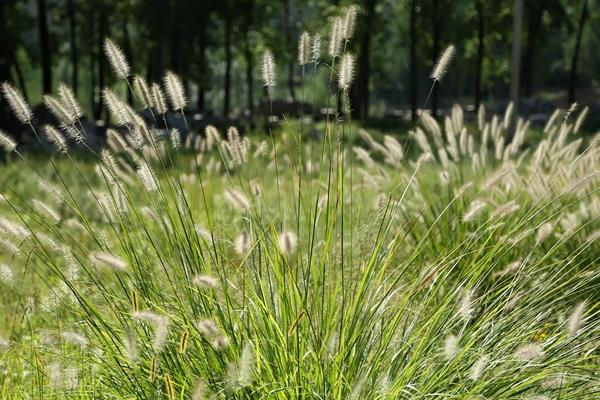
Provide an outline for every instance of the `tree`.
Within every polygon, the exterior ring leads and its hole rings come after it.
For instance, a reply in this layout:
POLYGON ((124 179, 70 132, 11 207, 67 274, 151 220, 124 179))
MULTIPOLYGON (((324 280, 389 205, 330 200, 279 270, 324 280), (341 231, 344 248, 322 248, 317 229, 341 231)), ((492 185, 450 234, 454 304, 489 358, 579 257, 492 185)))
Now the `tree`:
POLYGON ((208 20, 200 21, 200 29, 197 42, 198 42, 199 61, 198 59, 199 66, 198 90, 196 103, 198 111, 203 112, 205 109, 205 95, 208 82, 207 48, 207 28, 208 20))
POLYGON ((229 6, 226 6, 223 13, 224 21, 224 33, 225 41, 224 45, 225 57, 224 91, 223 114, 224 118, 228 118, 230 110, 231 82, 232 52, 232 19, 231 11, 229 6))
MULTIPOLYGON (((432 67, 437 63, 442 51, 442 36, 446 22, 452 6, 455 3, 447 0, 430 0, 428 10, 431 21, 431 65, 432 67)), ((436 115, 439 107, 439 85, 434 85, 431 94, 431 109, 432 115, 436 115)))
POLYGON ((515 125, 515 121, 518 114, 519 98, 520 71, 521 53, 522 20, 523 18, 523 0, 514 0, 513 19, 513 39, 511 69, 511 88, 510 93, 513 104, 513 114, 512 112, 513 119, 510 130, 511 134, 515 125))
POLYGON ((418 87, 417 64, 417 17, 418 9, 417 0, 411 0, 410 5, 410 77, 409 86, 410 94, 411 116, 412 121, 416 122, 418 103, 418 87))
POLYGON ((49 40, 49 36, 47 20, 47 13, 45 0, 37 0, 38 29, 42 68, 42 87, 44 93, 50 93, 52 90, 52 64, 49 40))
POLYGON ((376 0, 365 0, 364 9, 363 28, 360 30, 361 34, 359 40, 360 50, 358 58, 358 73, 356 83, 356 95, 352 100, 352 105, 355 110, 356 116, 359 119, 368 117, 369 105, 369 82, 371 74, 371 65, 370 61, 371 53, 371 43, 374 27, 376 0))
POLYGON ((582 7, 578 25, 577 30, 575 46, 572 57, 570 70, 569 81, 569 87, 568 92, 569 104, 575 103, 575 92, 577 80, 577 66, 581 44, 581 39, 585 24, 588 14, 588 0, 582 0, 582 7))
POLYGON ((254 4, 254 0, 244 0, 244 6, 247 11, 244 16, 243 27, 244 56, 246 69, 245 68, 246 77, 245 75, 247 91, 247 109, 251 116, 254 112, 254 55, 252 49, 252 44, 250 40, 250 31, 253 26, 254 4))
MULTIPOLYGON (((13 55, 14 50, 12 44, 15 43, 10 36, 8 31, 8 27, 6 19, 8 4, 4 1, 0 3, 0 82, 9 81, 11 77, 11 68, 14 56, 13 55)), ((14 118, 8 107, 5 106, 4 99, 0 99, 0 104, 2 104, 0 108, 0 127, 7 128, 14 125, 14 118)))
POLYGON ((293 35, 291 17, 291 9, 290 0, 284 0, 283 4, 284 26, 286 44, 287 62, 286 64, 287 68, 287 81, 289 93, 292 100, 296 100, 295 89, 295 83, 294 76, 296 64, 295 61, 295 40, 293 40, 293 35))
POLYGON ((107 35, 107 11, 103 5, 101 5, 98 10, 99 14, 98 21, 98 31, 96 39, 97 53, 96 52, 97 60, 97 75, 98 81, 97 101, 95 106, 93 115, 96 120, 101 119, 103 109, 102 102, 102 96, 101 92, 105 85, 105 63, 103 47, 104 39, 107 35))
POLYGON ((78 64, 79 64, 77 47, 76 40, 76 13, 74 4, 74 0, 68 0, 68 12, 69 26, 70 48, 70 53, 72 73, 71 85, 73 90, 76 95, 78 91, 78 64))
POLYGON ((483 69, 483 65, 485 46, 485 20, 483 0, 477 0, 476 4, 478 25, 477 55, 475 79, 474 100, 475 109, 478 109, 481 102, 481 92, 483 69))

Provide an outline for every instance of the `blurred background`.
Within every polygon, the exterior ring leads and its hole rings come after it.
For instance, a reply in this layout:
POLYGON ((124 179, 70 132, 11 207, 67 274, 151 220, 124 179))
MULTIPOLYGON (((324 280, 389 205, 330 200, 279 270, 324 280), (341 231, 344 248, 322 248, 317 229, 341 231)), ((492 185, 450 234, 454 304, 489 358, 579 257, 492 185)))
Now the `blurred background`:
MULTIPOLYGON (((422 108, 431 85, 429 75, 433 64, 448 44, 456 43, 457 55, 439 89, 434 91, 427 107, 435 114, 442 114, 455 102, 473 112, 482 101, 491 110, 502 110, 510 100, 511 79, 518 78, 519 113, 541 123, 558 107, 566 107, 574 101, 591 108, 588 129, 598 129, 600 105, 600 0, 360 0, 353 3, 336 0, 0 0, 0 81, 11 80, 33 106, 39 119, 46 118, 39 101, 43 93, 52 92, 60 81, 72 86, 85 109, 87 119, 93 123, 110 124, 100 96, 102 86, 115 86, 132 101, 125 85, 117 80, 107 64, 102 48, 103 39, 110 36, 124 49, 135 72, 152 81, 160 81, 165 70, 170 68, 183 78, 189 97, 188 113, 197 121, 250 124, 267 111, 265 96, 260 79, 260 56, 265 48, 273 49, 278 65, 278 84, 274 96, 274 114, 295 116, 301 108, 322 110, 327 94, 328 69, 321 67, 315 83, 312 65, 307 67, 304 81, 296 61, 298 38, 303 31, 322 33, 324 53, 331 19, 351 3, 360 7, 356 33, 349 50, 357 56, 355 80, 351 94, 353 118, 366 123, 399 128, 408 124, 417 108, 422 108), (512 61, 514 38, 518 38, 518 72, 512 61)), ((13 132, 18 128, 3 99, 0 103, 0 128, 13 132)))

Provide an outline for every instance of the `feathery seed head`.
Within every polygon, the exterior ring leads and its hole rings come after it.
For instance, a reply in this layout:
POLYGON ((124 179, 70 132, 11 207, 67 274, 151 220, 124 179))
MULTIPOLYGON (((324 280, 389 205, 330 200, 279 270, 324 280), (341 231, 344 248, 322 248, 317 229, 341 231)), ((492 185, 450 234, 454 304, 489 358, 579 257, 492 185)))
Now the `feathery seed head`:
POLYGON ((486 113, 485 107, 482 102, 479 106, 477 115, 478 127, 479 131, 482 131, 484 127, 485 123, 485 119, 486 113))
POLYGON ((122 151, 130 147, 123 137, 116 131, 112 129, 107 129, 106 134, 108 143, 112 150, 116 152, 122 151))
POLYGON ((7 253, 8 254, 12 255, 14 254, 18 254, 20 251, 19 246, 18 246, 10 240, 8 239, 4 239, 0 238, 0 247, 5 249, 7 253))
POLYGON ((41 190, 48 194, 54 199, 56 203, 64 203, 65 199, 63 194, 62 193, 58 188, 48 181, 44 179, 39 179, 38 184, 41 190))
POLYGON ((158 114, 162 115, 167 112, 167 108, 163 93, 161 87, 156 83, 152 83, 151 87, 152 95, 153 102, 152 103, 158 114))
POLYGON ((76 117, 69 113, 65 107, 56 99, 52 96, 47 94, 43 96, 43 102, 46 107, 58 120, 60 122, 65 125, 70 125, 74 122, 76 117))
POLYGON ((298 47, 298 61, 299 65, 303 66, 309 63, 311 58, 311 35, 307 32, 303 32, 300 37, 298 47))
POLYGON ((463 295, 461 300, 457 311, 460 318, 466 321, 470 320, 474 313, 473 298, 474 295, 472 290, 466 290, 463 295))
POLYGON ((233 390, 237 390, 251 385, 253 380, 252 375, 254 371, 254 366, 255 362, 254 355, 254 347, 252 342, 247 342, 242 350, 242 353, 237 363, 232 363, 229 367, 227 383, 228 387, 233 390))
POLYGON ((282 252, 286 254, 290 254, 294 252, 296 248, 297 240, 296 234, 290 231, 282 233, 279 237, 279 247, 282 252))
POLYGON ((357 16, 359 8, 355 5, 350 5, 347 10, 344 17, 343 32, 343 38, 347 40, 351 38, 354 34, 357 16))
POLYGON ((573 102, 570 106, 566 113, 565 120, 567 120, 570 116, 571 114, 577 110, 578 106, 579 106, 577 102, 573 102))
POLYGON ((194 285, 195 285, 202 289, 215 289, 219 287, 219 281, 215 278, 211 276, 202 274, 194 276, 192 281, 194 285))
POLYGON ((494 273, 493 276, 496 277, 502 277, 507 275, 519 269, 519 268, 522 264, 522 260, 518 260, 510 263, 503 269, 494 273))
POLYGON ((492 219, 497 219, 502 218, 517 211, 520 207, 518 203, 517 203, 513 200, 511 200, 506 203, 501 205, 494 210, 491 215, 492 219))
POLYGON ((347 93, 351 85, 354 73, 354 58, 352 54, 348 53, 343 55, 340 67, 338 82, 340 89, 347 93))
POLYGON ((170 132, 170 139, 172 147, 174 150, 178 150, 181 146, 181 136, 179 130, 175 128, 172 128, 170 132))
POLYGON ((123 342, 124 352, 126 359, 130 362, 135 362, 138 357, 138 353, 137 344, 134 336, 130 333, 125 335, 123 342))
POLYGON ((74 121, 79 118, 83 115, 81 108, 71 88, 62 83, 60 83, 58 87, 58 92, 63 105, 68 114, 72 117, 74 121))
POLYGON ((205 129, 205 135, 207 143, 207 147, 210 151, 214 145, 214 144, 218 144, 221 140, 221 137, 219 132, 215 126, 211 125, 207 125, 205 129))
POLYGON ((470 207, 463 217, 463 221, 468 222, 470 222, 474 220, 483 210, 486 206, 486 203, 480 200, 475 200, 471 202, 470 207))
POLYGON ((17 145, 15 141, 2 130, 0 128, 0 148, 7 152, 12 152, 16 149, 17 145))
POLYGON ((61 221, 61 217, 59 213, 54 208, 47 204, 37 199, 33 199, 32 204, 33 208, 39 213, 46 217, 49 217, 56 225, 61 221))
POLYGON ((199 380, 195 383, 194 388, 191 396, 191 400, 205 400, 207 397, 206 392, 207 394, 207 389, 206 385, 203 380, 199 380))
POLYGON ((229 127, 227 131, 227 142, 223 143, 225 148, 231 157, 234 164, 239 165, 247 161, 247 153, 250 146, 247 138, 242 139, 241 141, 238 129, 235 127, 229 127))
POLYGON ((82 132, 73 125, 68 125, 70 126, 63 126, 62 128, 63 130, 67 135, 69 137, 78 143, 83 143, 85 140, 83 135, 82 132))
POLYGON ((490 360, 489 356, 487 355, 483 355, 474 363, 470 370, 469 377, 470 380, 474 381, 478 381, 481 377, 483 375, 484 371, 490 360))
POLYGON ((137 97, 142 103, 145 109, 153 107, 153 99, 150 90, 146 81, 143 77, 139 75, 135 75, 133 79, 133 87, 137 97))
POLYGON ((233 142, 240 141, 240 136, 239 131, 236 127, 232 126, 228 128, 227 133, 227 139, 229 143, 233 142))
POLYGON ((35 235, 41 246, 41 247, 47 251, 51 251, 57 253, 61 253, 62 251, 61 247, 55 239, 48 235, 42 232, 37 232, 36 235, 35 235))
POLYGON ((321 35, 322 34, 318 33, 313 36, 312 40, 311 53, 311 59, 310 57, 311 62, 315 64, 315 65, 319 63, 321 51, 321 35))
POLYGON ((149 311, 137 311, 132 314, 133 318, 137 319, 151 325, 154 331, 154 335, 152 345, 154 349, 157 353, 161 351, 166 343, 168 336, 169 328, 170 324, 170 320, 167 316, 159 315, 149 311))
POLYGON ((4 264, 0 264, 0 282, 4 283, 5 285, 12 286, 14 285, 14 273, 12 269, 8 265, 4 264))
POLYGON ((117 76, 121 79, 127 79, 130 74, 130 67, 123 51, 109 38, 105 38, 104 45, 104 51, 107 58, 113 70, 117 76))
POLYGON ((259 197, 262 196, 263 192, 262 186, 258 180, 256 179, 255 179, 250 182, 250 189, 252 193, 255 197, 259 197))
POLYGON ((543 357, 544 353, 541 348, 537 344, 533 343, 530 343, 519 346, 516 350, 515 353, 516 358, 522 361, 527 361, 525 362, 533 361, 542 357, 543 357))
POLYGON ((223 335, 215 338, 211 341, 211 345, 215 351, 220 351, 228 347, 230 343, 230 338, 224 335, 223 335))
POLYGON ((263 85, 269 89, 275 87, 276 83, 276 76, 275 63, 273 55, 270 49, 266 49, 263 53, 262 62, 262 66, 261 71, 262 75, 263 85))
POLYGON ((250 236, 248 232, 247 231, 243 231, 236 239, 234 245, 235 243, 235 251, 238 255, 243 256, 247 254, 250 249, 252 244, 250 236))
POLYGON ((344 31, 344 20, 340 17, 336 17, 333 21, 329 41, 329 53, 330 57, 334 58, 340 55, 341 50, 344 31))
POLYGON ((504 130, 508 130, 510 126, 511 120, 512 122, 512 117, 514 110, 514 104, 511 100, 508 105, 505 111, 503 123, 504 130))
POLYGON ((585 312, 586 304, 585 300, 576 306, 572 311, 567 321, 567 331, 569 335, 574 336, 578 334, 582 324, 583 320, 583 315, 585 312))
POLYGON ((440 57, 431 74, 431 78, 435 81, 440 81, 445 74, 450 63, 451 62, 455 52, 455 48, 454 45, 449 45, 440 57))
POLYGON ((235 189, 227 189, 225 192, 225 197, 233 207, 238 208, 241 212, 246 212, 250 209, 251 205, 250 201, 246 197, 243 193, 235 189))
POLYGON ((114 176, 118 175, 119 169, 115 159, 109 149, 103 149, 101 152, 101 159, 104 167, 106 167, 108 173, 109 173, 114 176))
POLYGON ((536 240, 539 244, 540 243, 544 241, 551 235, 554 230, 554 227, 552 223, 548 222, 546 222, 539 227, 537 233, 536 240))
POLYGON ((68 146, 66 141, 62 134, 56 129, 50 125, 43 125, 43 129, 49 141, 62 153, 68 153, 68 146))
POLYGON ((186 99, 184 87, 180 77, 172 71, 166 71, 164 78, 164 85, 166 89, 169 98, 174 111, 183 110, 186 105, 186 99))
POLYGON ((440 172, 439 176, 440 180, 440 183, 445 186, 449 184, 450 180, 450 175, 448 171, 447 170, 443 170, 445 171, 440 172))
POLYGON ((221 332, 217 325, 213 320, 209 319, 205 319, 197 322, 196 326, 202 335, 206 336, 208 338, 213 338, 219 336, 221 332))
POLYGON ((1 90, 9 106, 17 118, 21 123, 26 124, 30 123, 33 115, 31 109, 18 90, 9 83, 4 81, 1 86, 1 90))
POLYGON ((83 335, 76 332, 71 332, 65 331, 67 332, 61 332, 60 336, 64 341, 80 347, 80 348, 84 348, 87 346, 88 342, 87 338, 83 335))
POLYGON ((458 351, 458 342, 459 340, 457 336, 452 334, 445 338, 443 345, 442 351, 443 357, 448 361, 452 360, 458 351))
POLYGON ((4 233, 14 239, 19 241, 23 241, 27 239, 31 236, 31 231, 23 225, 14 222, 0 216, 0 233, 4 233))
POLYGON ((92 263, 97 266, 106 267, 112 270, 117 272, 126 270, 128 266, 127 262, 121 258, 111 254, 104 252, 100 252, 99 251, 90 253, 89 258, 92 263))
POLYGON ((575 133, 579 133, 580 129, 586 118, 589 112, 589 108, 587 105, 580 113, 575 122, 573 132, 575 133))
POLYGON ((600 239, 600 230, 595 230, 595 231, 588 235, 585 239, 586 242, 590 244, 600 239))
POLYGON ((145 188, 149 192, 153 192, 158 189, 157 182, 151 167, 146 163, 144 163, 137 168, 137 173, 141 181, 145 188))
POLYGON ((105 88, 102 93, 104 102, 111 114, 119 125, 125 125, 129 124, 133 122, 132 116, 128 109, 128 107, 111 89, 105 88))

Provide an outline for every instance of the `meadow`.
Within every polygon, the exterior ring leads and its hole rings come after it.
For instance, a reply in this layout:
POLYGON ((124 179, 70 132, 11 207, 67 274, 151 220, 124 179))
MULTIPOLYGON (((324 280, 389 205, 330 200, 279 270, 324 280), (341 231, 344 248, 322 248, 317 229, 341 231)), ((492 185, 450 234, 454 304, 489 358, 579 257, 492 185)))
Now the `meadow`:
MULTIPOLYGON (((41 142, 44 155, 22 152, 10 133, 1 132, 0 144, 6 155, 0 179, 0 316, 0 396, 4 399, 295 399, 593 399, 600 396, 599 306, 600 208, 599 184, 600 136, 581 136, 587 109, 556 110, 541 133, 533 134, 528 122, 519 119, 512 130, 512 106, 502 115, 489 115, 481 105, 476 122, 466 124, 463 109, 456 104, 439 122, 425 111, 405 137, 369 133, 353 122, 347 94, 353 78, 353 57, 342 49, 352 35, 352 15, 335 20, 326 55, 313 37, 303 34, 299 46, 299 64, 330 69, 329 100, 345 97, 344 108, 318 125, 309 118, 266 123, 264 131, 243 135, 233 126, 221 131, 209 125, 203 133, 169 128, 164 115, 169 111, 185 120, 186 93, 178 76, 168 71, 161 86, 132 75, 125 54, 109 39, 104 47, 115 74, 136 94, 136 109, 110 88, 102 94, 116 126, 108 128, 106 144, 99 149, 88 144, 79 104, 66 85, 43 100, 60 124, 36 127, 31 109, 9 82, 1 90, 18 118, 41 142)), ((261 63, 266 91, 277 85, 273 55, 266 51, 261 63)), ((440 85, 454 48, 449 47, 432 73, 432 85, 440 85)))

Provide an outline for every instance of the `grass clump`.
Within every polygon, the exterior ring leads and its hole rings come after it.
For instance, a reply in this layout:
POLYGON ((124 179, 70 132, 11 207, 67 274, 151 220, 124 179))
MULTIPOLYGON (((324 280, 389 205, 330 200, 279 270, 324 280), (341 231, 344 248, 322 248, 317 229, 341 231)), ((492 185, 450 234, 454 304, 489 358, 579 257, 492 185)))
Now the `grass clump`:
MULTIPOLYGON (((425 112, 405 144, 388 135, 379 140, 350 124, 349 106, 324 124, 321 142, 306 141, 304 122, 291 131, 265 137, 242 137, 233 126, 224 135, 211 125, 203 134, 158 128, 168 108, 160 85, 131 76, 126 58, 117 45, 107 39, 106 50, 117 75, 133 87, 149 117, 145 118, 111 89, 105 90, 105 103, 120 127, 109 131, 107 145, 99 151, 88 144, 75 98, 53 100, 51 109, 66 109, 60 126, 43 129, 57 151, 48 155, 48 164, 30 160, 4 132, 1 143, 12 160, 5 168, 0 224, 2 312, 8 322, 0 332, 4 376, 1 380, 3 398, 326 398, 330 399, 447 398, 596 398, 598 391, 598 219, 600 212, 597 167, 600 156, 600 140, 583 141, 569 115, 549 123, 539 144, 528 142, 529 124, 520 120, 514 137, 507 134, 509 114, 487 120, 483 107, 476 127, 465 126, 462 108, 456 105, 441 126, 425 112), (67 146, 67 137, 87 155, 84 162, 67 146)), ((344 15, 334 21, 329 64, 320 64, 307 33, 300 42, 302 63, 311 55, 316 68, 330 68, 330 102, 339 95, 334 87, 341 64, 340 93, 346 100, 352 77, 352 58, 344 49, 353 32, 354 15, 344 15)), ((163 82, 173 110, 184 118, 185 93, 178 76, 168 71, 163 82)), ((18 92, 6 83, 2 89, 21 120, 44 142, 18 92)), ((276 84, 274 56, 268 51, 263 61, 264 84, 269 90, 276 84)), ((438 84, 451 59, 452 48, 434 69, 433 84, 438 84)))

